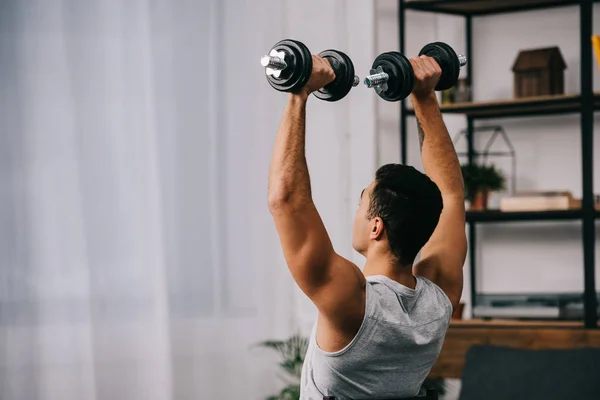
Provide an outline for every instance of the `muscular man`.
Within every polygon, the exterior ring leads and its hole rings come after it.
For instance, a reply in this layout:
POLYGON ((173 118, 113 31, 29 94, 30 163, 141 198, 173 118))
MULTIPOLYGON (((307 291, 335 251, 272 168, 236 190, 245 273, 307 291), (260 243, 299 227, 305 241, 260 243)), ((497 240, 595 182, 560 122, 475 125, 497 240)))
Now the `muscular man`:
POLYGON ((410 59, 415 72, 415 86, 411 96, 417 118, 423 165, 426 175, 409 166, 397 164, 384 165, 376 171, 375 179, 361 193, 353 230, 353 248, 367 259, 363 271, 336 253, 312 199, 310 181, 305 158, 305 112, 309 94, 334 80, 334 73, 327 60, 313 55, 313 72, 305 87, 290 96, 278 131, 270 168, 268 201, 289 270, 300 288, 318 308, 318 314, 304 363, 301 382, 301 399, 320 399, 324 396, 355 399, 407 397, 416 395, 438 356, 453 311, 461 298, 463 279, 462 269, 466 254, 465 219, 462 177, 458 159, 439 110, 434 88, 441 75, 440 66, 431 58, 423 56, 410 59), (420 251, 421 259, 414 263, 420 251))

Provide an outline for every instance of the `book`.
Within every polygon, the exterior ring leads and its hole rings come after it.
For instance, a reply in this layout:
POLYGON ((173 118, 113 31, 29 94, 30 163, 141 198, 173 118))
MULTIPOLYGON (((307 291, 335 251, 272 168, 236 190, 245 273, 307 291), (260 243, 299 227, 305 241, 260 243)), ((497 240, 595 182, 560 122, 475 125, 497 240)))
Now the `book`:
POLYGON ((600 35, 592 35, 591 39, 594 51, 598 65, 599 70, 600 68, 600 35))
POLYGON ((581 208, 581 199, 574 199, 571 193, 567 191, 526 191, 519 192, 513 196, 500 199, 500 210, 507 212, 530 211, 568 210, 581 208))

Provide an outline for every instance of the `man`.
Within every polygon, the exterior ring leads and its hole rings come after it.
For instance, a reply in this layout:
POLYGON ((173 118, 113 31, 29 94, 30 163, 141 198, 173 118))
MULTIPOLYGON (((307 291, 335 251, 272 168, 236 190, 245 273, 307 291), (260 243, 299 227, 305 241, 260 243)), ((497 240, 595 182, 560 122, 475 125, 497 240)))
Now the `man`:
POLYGON ((298 285, 317 307, 318 315, 304 363, 301 384, 301 399, 321 399, 325 395, 344 399, 395 398, 415 396, 438 356, 453 310, 459 304, 463 282, 462 269, 466 254, 465 219, 462 177, 458 158, 440 113, 434 89, 441 75, 441 67, 431 58, 423 56, 410 59, 415 75, 415 84, 411 97, 418 123, 423 165, 426 175, 409 166, 394 164, 383 165, 377 172, 374 181, 361 193, 353 230, 353 248, 367 258, 363 271, 336 253, 312 199, 310 181, 305 158, 305 111, 309 94, 334 80, 334 73, 327 60, 313 55, 313 72, 305 87, 290 96, 277 136, 269 173, 269 205, 289 269, 298 285), (419 251, 422 258, 413 265, 419 251))

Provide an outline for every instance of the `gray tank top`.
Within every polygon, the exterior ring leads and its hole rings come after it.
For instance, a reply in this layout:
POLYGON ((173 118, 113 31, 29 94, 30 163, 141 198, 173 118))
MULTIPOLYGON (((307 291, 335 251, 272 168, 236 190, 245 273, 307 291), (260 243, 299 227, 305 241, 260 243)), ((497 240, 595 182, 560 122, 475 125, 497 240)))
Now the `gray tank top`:
POLYGON ((416 396, 439 354, 452 315, 452 305, 445 293, 431 281, 421 276, 416 276, 416 288, 411 289, 385 276, 368 276, 366 287, 366 307, 364 320, 355 337, 344 349, 336 352, 326 352, 320 349, 316 342, 316 322, 313 327, 302 371, 301 386, 301 400, 322 400, 323 396, 335 396, 340 399, 399 398, 416 396))

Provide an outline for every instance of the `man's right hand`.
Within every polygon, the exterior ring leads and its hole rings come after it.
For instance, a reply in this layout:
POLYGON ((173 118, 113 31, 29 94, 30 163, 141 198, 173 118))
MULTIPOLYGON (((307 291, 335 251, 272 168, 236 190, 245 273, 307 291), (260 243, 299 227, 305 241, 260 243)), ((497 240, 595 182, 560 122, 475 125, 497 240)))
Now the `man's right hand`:
POLYGON ((329 61, 323 57, 316 55, 312 55, 312 66, 313 66, 310 78, 303 88, 300 90, 304 91, 308 95, 315 91, 320 89, 330 83, 335 79, 335 74, 333 69, 329 61))
POLYGON ((409 60, 413 67, 415 80, 412 95, 417 99, 427 98, 433 94, 436 86, 441 76, 442 72, 441 68, 437 62, 433 58, 423 55, 411 58, 409 60))

